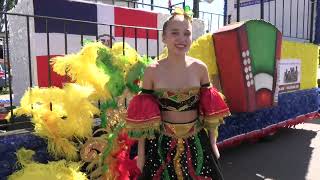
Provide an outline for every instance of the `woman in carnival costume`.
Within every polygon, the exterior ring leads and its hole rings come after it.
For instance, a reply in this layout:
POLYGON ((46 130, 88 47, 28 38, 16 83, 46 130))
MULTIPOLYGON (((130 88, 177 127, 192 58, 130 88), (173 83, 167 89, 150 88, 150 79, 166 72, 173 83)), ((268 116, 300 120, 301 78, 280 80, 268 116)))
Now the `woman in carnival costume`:
POLYGON ((210 84, 207 67, 204 63, 199 60, 189 57, 186 54, 190 47, 192 39, 192 28, 191 24, 192 20, 190 10, 176 9, 172 15, 163 25, 163 33, 162 38, 168 49, 168 56, 146 68, 142 85, 142 91, 132 99, 129 105, 126 119, 127 129, 129 136, 138 140, 138 166, 142 171, 141 179, 206 179, 219 180, 223 179, 218 161, 219 153, 216 143, 218 128, 223 121, 223 117, 230 114, 228 108, 219 92, 210 84))

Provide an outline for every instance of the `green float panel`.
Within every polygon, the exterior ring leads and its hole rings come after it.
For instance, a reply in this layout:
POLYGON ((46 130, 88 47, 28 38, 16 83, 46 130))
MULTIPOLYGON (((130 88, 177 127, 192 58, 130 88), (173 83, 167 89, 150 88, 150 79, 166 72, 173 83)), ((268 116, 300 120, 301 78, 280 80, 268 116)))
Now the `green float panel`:
POLYGON ((248 36, 248 40, 251 58, 254 60, 252 65, 253 71, 252 69, 253 75, 256 75, 258 71, 259 72, 264 72, 272 75, 274 74, 275 60, 274 62, 276 51, 276 47, 277 29, 273 26, 272 25, 265 22, 259 21, 249 21, 246 23, 246 27, 248 36))

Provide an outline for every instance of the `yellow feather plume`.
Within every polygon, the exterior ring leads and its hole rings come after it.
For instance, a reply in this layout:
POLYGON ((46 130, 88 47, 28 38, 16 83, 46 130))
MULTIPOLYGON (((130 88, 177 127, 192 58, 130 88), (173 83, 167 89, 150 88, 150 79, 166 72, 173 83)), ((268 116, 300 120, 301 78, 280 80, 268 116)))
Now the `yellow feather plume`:
POLYGON ((128 43, 116 42, 112 47, 111 52, 113 56, 114 60, 112 61, 114 65, 118 67, 123 71, 124 75, 125 78, 126 76, 126 75, 130 68, 134 66, 133 65, 137 63, 140 57, 140 56, 135 49, 131 47, 128 43), (123 45, 124 47, 124 55, 123 52, 123 45))
POLYGON ((168 55, 168 50, 166 46, 161 53, 158 58, 160 60, 165 59, 168 55))
POLYGON ((214 48, 213 38, 212 34, 204 34, 195 41, 192 44, 188 53, 189 56, 193 57, 202 61, 207 65, 209 73, 211 77, 218 74, 217 68, 216 59, 214 48), (204 50, 205 48, 205 52, 204 50))
POLYGON ((22 165, 22 169, 14 173, 8 177, 8 180, 45 180, 87 180, 86 175, 80 171, 81 164, 73 162, 67 162, 63 160, 55 162, 50 162, 47 164, 43 164, 37 163, 32 161, 32 157, 34 154, 34 152, 30 150, 26 150, 25 148, 18 150, 17 155, 18 162, 22 165))
MULTIPOLYGON (((133 66, 132 65, 138 62, 138 57, 140 56, 135 49, 131 47, 128 43, 116 42, 118 43, 113 44, 111 51, 112 51, 113 56, 117 57, 116 58, 120 56, 123 56, 123 45, 124 47, 124 53, 128 58, 129 65, 133 66)), ((116 60, 115 63, 117 63, 116 60)))
POLYGON ((20 115, 25 114, 32 115, 32 121, 35 126, 35 133, 41 137, 48 139, 48 151, 56 157, 64 157, 69 160, 73 160, 77 159, 77 149, 72 142, 72 138, 84 139, 92 136, 93 116, 99 113, 99 109, 92 104, 88 99, 95 90, 91 87, 84 87, 77 84, 65 84, 64 89, 54 88, 40 88, 36 87, 29 90, 25 93, 21 100, 21 107, 15 109, 15 113, 20 115), (52 108, 50 110, 50 103, 52 108))
POLYGON ((91 98, 95 100, 101 99, 105 100, 111 98, 110 92, 105 88, 106 84, 109 80, 109 77, 100 69, 96 65, 96 61, 98 54, 98 50, 101 48, 107 48, 100 42, 96 42, 94 43, 89 43, 83 47, 79 53, 58 57, 56 57, 51 60, 53 65, 53 70, 59 74, 63 76, 67 74, 71 79, 72 81, 77 83, 81 85, 89 85, 93 86, 95 90, 91 98))
POLYGON ((60 157, 63 155, 65 155, 67 160, 78 160, 78 149, 75 144, 68 139, 66 138, 57 137, 55 138, 48 138, 48 142, 47 140, 48 146, 48 152, 55 157, 60 157))
POLYGON ((16 153, 17 158, 17 162, 23 167, 32 162, 32 158, 35 153, 34 151, 25 149, 26 148, 23 148, 19 149, 16 153))

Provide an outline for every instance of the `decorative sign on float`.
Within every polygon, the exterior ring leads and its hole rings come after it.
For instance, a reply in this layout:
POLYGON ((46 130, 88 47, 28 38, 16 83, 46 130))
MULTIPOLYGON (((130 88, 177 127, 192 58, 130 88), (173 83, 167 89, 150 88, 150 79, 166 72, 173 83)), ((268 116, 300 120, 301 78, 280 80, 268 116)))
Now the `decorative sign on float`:
POLYGON ((286 59, 282 59, 279 61, 278 68, 278 83, 279 93, 287 92, 300 89, 301 71, 301 60, 297 59, 291 60, 286 59))
POLYGON ((252 112, 264 108, 269 108, 277 104, 278 99, 277 82, 277 65, 279 60, 280 60, 282 36, 279 30, 271 24, 261 20, 252 20, 223 27, 214 34, 214 40, 216 59, 219 72, 221 86, 223 93, 226 97, 231 112, 252 112))

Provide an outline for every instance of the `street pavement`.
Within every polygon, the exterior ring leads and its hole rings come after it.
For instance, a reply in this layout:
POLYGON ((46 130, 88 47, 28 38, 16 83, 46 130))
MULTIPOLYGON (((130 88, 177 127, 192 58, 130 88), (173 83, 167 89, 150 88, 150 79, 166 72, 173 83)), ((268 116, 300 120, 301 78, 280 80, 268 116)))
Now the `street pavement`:
POLYGON ((273 136, 255 143, 251 142, 248 142, 238 146, 223 150, 221 153, 220 161, 225 178, 225 180, 320 180, 320 120, 314 120, 296 126, 295 128, 285 128, 280 130, 273 136))

